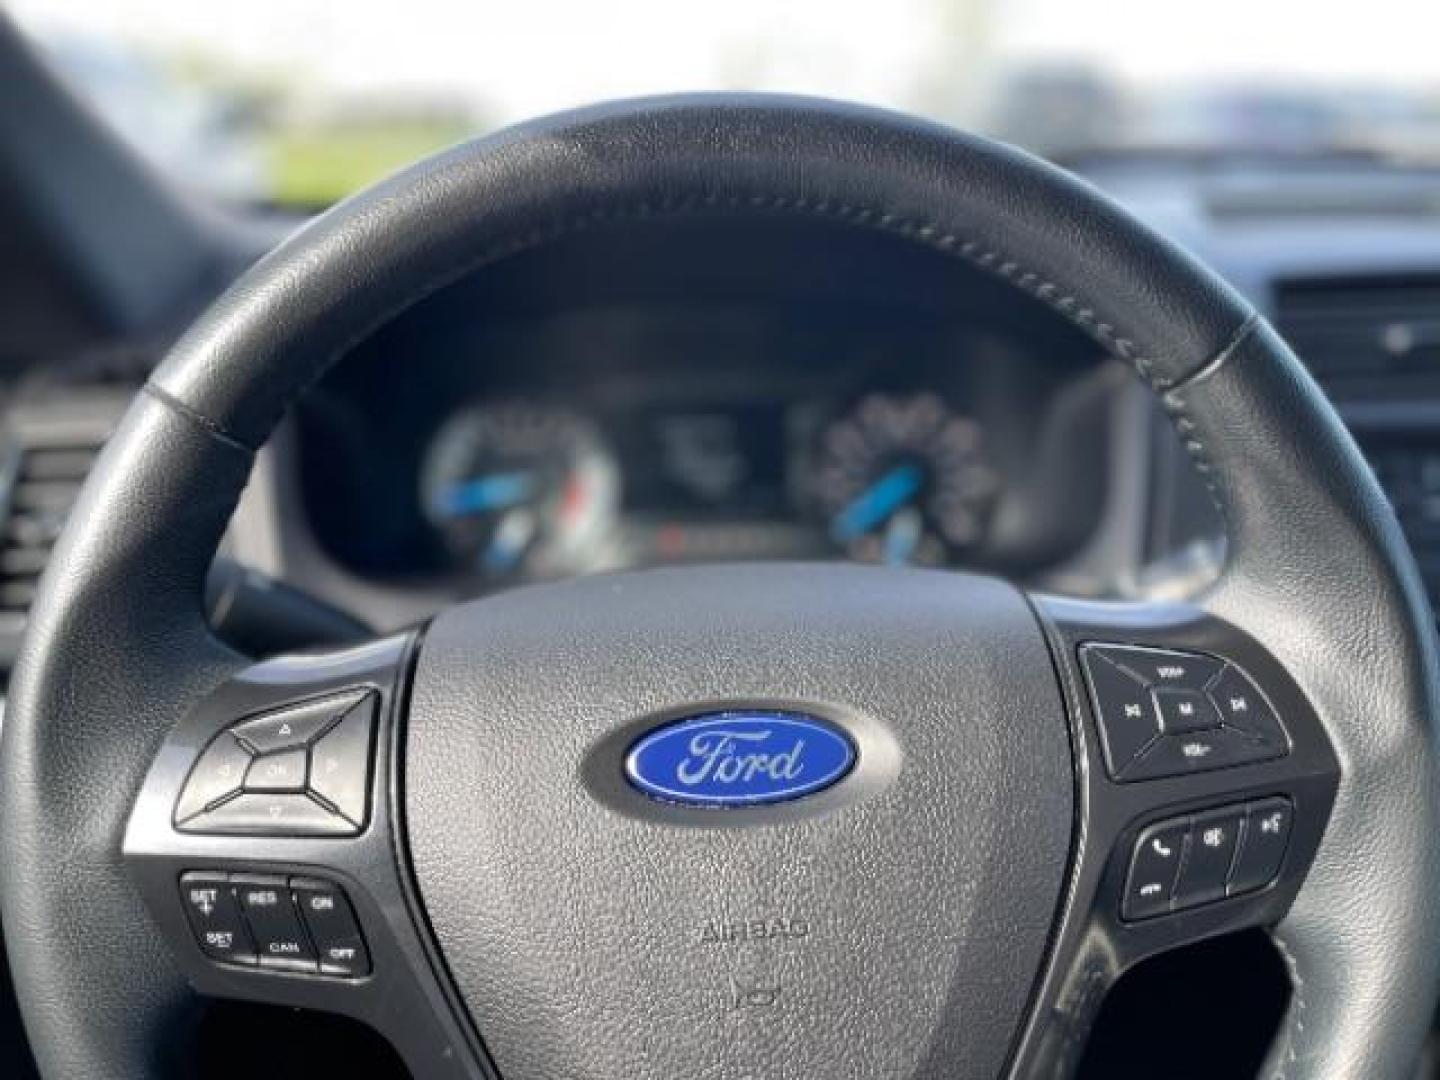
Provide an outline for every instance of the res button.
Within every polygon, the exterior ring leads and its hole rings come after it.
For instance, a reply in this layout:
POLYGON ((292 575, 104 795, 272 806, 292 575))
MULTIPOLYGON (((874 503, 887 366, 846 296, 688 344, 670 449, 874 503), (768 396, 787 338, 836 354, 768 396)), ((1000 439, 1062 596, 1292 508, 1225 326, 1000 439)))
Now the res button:
POLYGON ((247 922, 254 934, 260 966, 312 972, 317 970, 316 955, 302 926, 285 879, 254 875, 236 875, 231 878, 247 922))

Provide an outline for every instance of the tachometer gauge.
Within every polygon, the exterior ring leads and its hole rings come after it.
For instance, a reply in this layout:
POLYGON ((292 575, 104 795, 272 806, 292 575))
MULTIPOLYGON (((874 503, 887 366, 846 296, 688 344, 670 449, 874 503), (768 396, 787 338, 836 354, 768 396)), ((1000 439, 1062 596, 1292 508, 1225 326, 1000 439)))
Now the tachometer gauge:
POLYGON ((981 428, 974 420, 953 413, 932 393, 907 395, 871 394, 860 401, 852 412, 822 430, 816 458, 815 488, 832 540, 855 559, 892 564, 943 565, 981 540, 998 481, 983 452, 981 428))
POLYGON ((568 412, 526 404, 481 405, 454 415, 438 432, 423 464, 420 495, 425 513, 441 535, 448 550, 460 565, 489 581, 560 577, 597 568, 604 558, 619 502, 619 469, 591 424, 568 412))

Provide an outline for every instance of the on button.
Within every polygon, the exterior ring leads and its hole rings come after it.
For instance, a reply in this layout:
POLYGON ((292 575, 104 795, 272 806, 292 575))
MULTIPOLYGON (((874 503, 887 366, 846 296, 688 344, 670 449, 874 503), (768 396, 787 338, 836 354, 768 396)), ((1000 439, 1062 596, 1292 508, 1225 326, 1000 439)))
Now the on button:
POLYGON ((318 951, 321 973, 351 977, 365 976, 370 970, 370 958, 358 925, 346 896, 338 886, 322 880, 293 878, 290 883, 297 904, 318 951))

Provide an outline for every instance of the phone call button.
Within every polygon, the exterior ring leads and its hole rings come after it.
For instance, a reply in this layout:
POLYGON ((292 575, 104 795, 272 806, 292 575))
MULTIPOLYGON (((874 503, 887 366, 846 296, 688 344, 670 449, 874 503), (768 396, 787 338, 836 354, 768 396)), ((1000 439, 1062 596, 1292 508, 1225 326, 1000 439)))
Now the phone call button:
POLYGON ((1182 859, 1188 830, 1186 820, 1151 826, 1140 834, 1133 852, 1121 915, 1128 920, 1144 919, 1169 912, 1182 859))

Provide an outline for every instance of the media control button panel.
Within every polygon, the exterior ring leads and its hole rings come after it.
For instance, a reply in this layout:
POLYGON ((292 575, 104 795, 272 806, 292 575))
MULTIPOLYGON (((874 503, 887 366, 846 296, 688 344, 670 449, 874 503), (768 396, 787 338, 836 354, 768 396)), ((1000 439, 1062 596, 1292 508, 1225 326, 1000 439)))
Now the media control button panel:
POLYGON ((318 878, 192 870, 180 876, 181 899, 198 946, 209 959, 222 963, 309 974, 356 978, 369 974, 372 962, 349 899, 338 885, 318 878))
POLYGON ((1101 738, 1107 770, 1114 780, 1127 782, 1190 774, 1283 757, 1291 745, 1279 716, 1249 676, 1233 663, 1202 653, 1124 645, 1086 644, 1079 649, 1101 738))
POLYGON ((1129 922, 1185 910, 1263 889, 1275 881, 1281 872, 1294 819, 1293 805, 1288 798, 1273 797, 1170 819, 1148 826, 1138 835, 1132 850, 1122 903, 1122 917, 1129 922))

